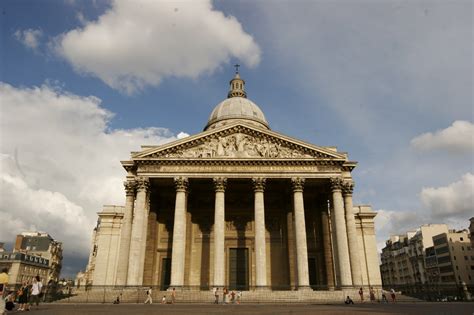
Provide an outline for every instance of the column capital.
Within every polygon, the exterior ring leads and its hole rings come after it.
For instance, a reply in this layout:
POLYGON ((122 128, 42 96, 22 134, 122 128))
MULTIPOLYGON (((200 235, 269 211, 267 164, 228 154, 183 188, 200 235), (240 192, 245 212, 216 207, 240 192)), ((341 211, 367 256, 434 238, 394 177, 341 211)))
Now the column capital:
POLYGON ((175 177, 174 180, 174 182, 176 190, 177 191, 187 192, 189 184, 188 179, 189 178, 183 177, 175 177))
POLYGON ((294 177, 295 178, 291 178, 291 181, 293 192, 302 192, 304 187, 305 181, 305 179, 304 178, 294 177))
POLYGON ((343 179, 340 177, 331 177, 330 180, 331 189, 333 192, 336 191, 341 191, 343 186, 343 179))
POLYGON ((137 186, 137 182, 134 180, 126 180, 128 181, 124 181, 124 185, 126 193, 126 196, 134 196, 136 191, 137 186))
POLYGON ((252 178, 252 181, 254 192, 263 192, 265 189, 266 182, 266 178, 258 177, 256 178, 252 178))
POLYGON ((137 191, 148 191, 150 185, 149 178, 147 177, 136 177, 135 183, 136 181, 136 187, 137 191))
POLYGON ((342 188, 343 194, 343 195, 347 196, 352 195, 353 191, 355 185, 353 181, 344 181, 342 188))
POLYGON ((221 177, 215 177, 217 178, 213 178, 214 187, 216 192, 224 192, 226 188, 227 182, 227 178, 221 177))

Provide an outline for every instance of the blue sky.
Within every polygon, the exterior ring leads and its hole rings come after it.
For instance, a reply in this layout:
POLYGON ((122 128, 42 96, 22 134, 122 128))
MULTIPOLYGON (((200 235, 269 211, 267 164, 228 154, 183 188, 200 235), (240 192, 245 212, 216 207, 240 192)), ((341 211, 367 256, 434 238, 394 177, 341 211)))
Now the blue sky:
POLYGON ((239 62, 249 98, 261 107, 273 130, 319 145, 336 146, 360 163, 353 173, 356 184, 355 202, 372 205, 379 213, 377 221, 379 247, 390 234, 403 232, 424 223, 448 223, 457 228, 466 227, 472 212, 474 183, 473 166, 473 28, 472 5, 471 1, 204 1, 200 2, 120 1, 20 1, 6 0, 1 2, 0 92, 2 108, 0 144, 2 161, 0 214, 13 223, 0 232, 0 241, 12 242, 15 234, 27 229, 45 230, 65 243, 65 275, 71 275, 85 266, 91 229, 102 204, 123 203, 123 173, 118 161, 125 159, 142 144, 156 144, 176 139, 179 133, 195 134, 202 130, 212 109, 226 96, 234 64, 239 62))

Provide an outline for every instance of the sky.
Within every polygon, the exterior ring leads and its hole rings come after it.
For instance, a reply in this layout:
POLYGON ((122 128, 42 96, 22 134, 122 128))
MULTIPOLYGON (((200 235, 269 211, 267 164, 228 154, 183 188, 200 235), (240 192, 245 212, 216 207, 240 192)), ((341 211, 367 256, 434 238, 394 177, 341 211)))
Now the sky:
POLYGON ((377 245, 380 250, 390 234, 402 233, 427 223, 447 223, 453 228, 466 228, 474 212, 473 5, 471 1, 380 1, 370 0, 302 1, 183 1, 5 0, 0 2, 0 213, 2 223, 0 242, 12 243, 16 234, 26 230, 45 231, 64 243, 63 275, 70 278, 86 266, 92 230, 103 204, 123 204, 125 197, 122 183, 126 174, 118 161, 126 159, 143 144, 161 144, 202 131, 213 108, 226 97, 235 64, 241 64, 240 73, 245 80, 248 97, 263 110, 272 130, 321 146, 336 146, 359 164, 354 170, 354 204, 370 204, 378 214, 376 218, 377 245))

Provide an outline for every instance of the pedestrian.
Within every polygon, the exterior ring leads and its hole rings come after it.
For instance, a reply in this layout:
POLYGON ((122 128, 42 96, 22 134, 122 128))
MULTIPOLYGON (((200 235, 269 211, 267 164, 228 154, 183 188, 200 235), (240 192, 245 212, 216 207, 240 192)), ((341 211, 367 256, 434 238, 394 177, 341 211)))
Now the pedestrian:
POLYGON ((36 308, 38 309, 40 300, 40 296, 41 292, 43 286, 39 276, 38 275, 33 279, 33 283, 31 289, 30 301, 30 305, 36 304, 36 308))
POLYGON ((161 304, 166 304, 167 303, 166 299, 166 295, 164 295, 161 301, 161 304))
POLYGON ((174 304, 175 304, 176 300, 176 292, 175 288, 172 289, 171 298, 171 303, 174 304))
POLYGON ((382 289, 382 303, 388 303, 388 300, 387 299, 385 290, 382 289))
POLYGON ((348 296, 347 295, 345 302, 343 303, 348 304, 354 304, 353 300, 348 296))
POLYGON ((242 293, 241 291, 237 291, 237 304, 240 304, 241 303, 241 299, 242 293))
POLYGON ((144 303, 145 304, 150 303, 148 304, 152 304, 153 303, 152 298, 152 287, 148 287, 150 288, 146 291, 147 298, 144 303))
POLYGON ((214 290, 213 289, 215 299, 214 304, 219 304, 219 289, 215 287, 214 290))
POLYGON ((361 286, 358 293, 359 293, 361 303, 363 303, 364 299, 363 294, 363 290, 361 286))
POLYGON ((396 294, 394 289, 392 287, 391 290, 391 298, 393 303, 396 303, 396 294))
POLYGON ((120 298, 118 295, 115 300, 114 299, 113 304, 120 304, 120 298))
POLYGON ((371 302, 375 302, 375 292, 373 288, 374 287, 370 287, 369 289, 370 299, 371 302))
POLYGON ((9 292, 5 300, 5 308, 8 311, 12 311, 15 307, 14 300, 15 302, 15 295, 13 291, 12 291, 10 292, 9 292))
POLYGON ((227 304, 227 299, 228 291, 226 287, 224 287, 223 292, 223 304, 227 304))
POLYGON ((8 283, 8 268, 3 268, 0 274, 0 315, 6 314, 5 313, 5 303, 6 287, 8 283))
POLYGON ((21 286, 17 293, 18 295, 18 302, 20 305, 18 311, 25 311, 29 310, 28 300, 29 292, 29 285, 27 281, 24 281, 21 286))
POLYGON ((232 289, 230 296, 231 294, 231 303, 234 304, 235 304, 235 293, 232 289))

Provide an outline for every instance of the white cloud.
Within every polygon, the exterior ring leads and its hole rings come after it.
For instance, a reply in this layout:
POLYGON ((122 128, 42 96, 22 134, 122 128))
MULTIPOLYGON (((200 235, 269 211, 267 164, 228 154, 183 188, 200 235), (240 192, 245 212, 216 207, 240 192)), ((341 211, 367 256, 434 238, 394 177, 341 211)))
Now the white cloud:
POLYGON ((73 65, 77 71, 98 77, 111 87, 129 94, 137 92, 148 86, 157 86, 164 77, 180 77, 195 78, 204 73, 214 72, 222 63, 228 63, 231 58, 238 58, 251 67, 259 63, 260 57, 260 49, 251 36, 245 32, 235 17, 225 15, 221 12, 214 10, 210 0, 183 2, 136 0, 138 1, 113 1, 111 8, 95 21, 87 22, 84 27, 75 29, 64 34, 56 39, 55 46, 56 51, 73 65))
POLYGON ((178 132, 177 138, 180 139, 185 138, 190 136, 189 134, 184 132, 180 132, 179 134, 178 132))
POLYGON ((443 187, 428 187, 422 189, 420 196, 423 203, 432 213, 434 217, 446 219, 449 218, 462 218, 466 220, 471 216, 474 210, 474 175, 470 173, 466 173, 460 180, 443 187))
POLYGON ((27 29, 25 30, 17 30, 14 34, 15 38, 27 47, 35 51, 37 50, 40 44, 40 39, 43 35, 43 34, 42 30, 38 29, 27 29))
POLYGON ((152 128, 117 130, 110 130, 109 121, 114 115, 100 106, 101 100, 95 97, 80 97, 49 86, 29 88, 17 88, 5 83, 0 83, 0 97, 2 101, 0 127, 1 158, 0 179, 0 216, 5 223, 0 230, 0 240, 9 242, 15 234, 25 230, 37 229, 48 232, 65 244, 65 255, 78 255, 87 256, 92 228, 97 218, 96 212, 100 211, 103 204, 123 204, 125 198, 123 184, 125 173, 119 161, 129 158, 130 151, 136 151, 141 144, 158 144, 177 139, 165 128, 152 128))
POLYGON ((450 152, 470 153, 474 153, 474 124, 468 121, 455 121, 451 126, 445 129, 439 130, 434 133, 428 132, 416 137, 411 140, 411 145, 418 150, 426 151, 431 150, 446 150, 450 152))

